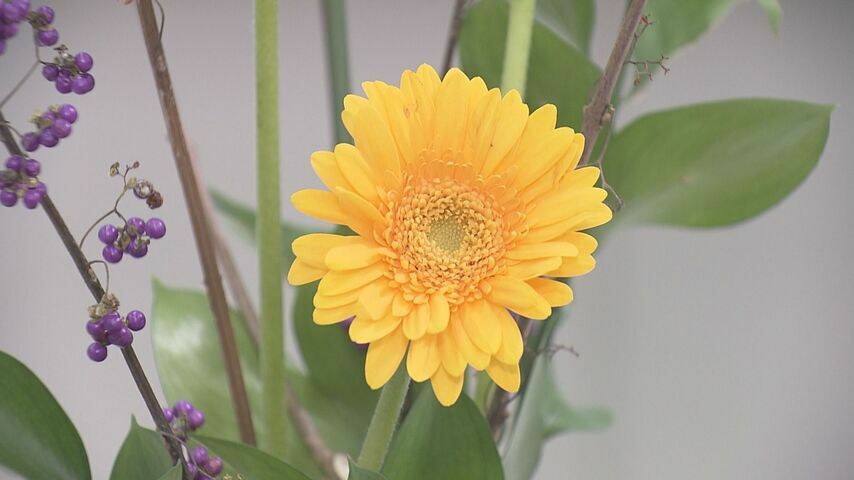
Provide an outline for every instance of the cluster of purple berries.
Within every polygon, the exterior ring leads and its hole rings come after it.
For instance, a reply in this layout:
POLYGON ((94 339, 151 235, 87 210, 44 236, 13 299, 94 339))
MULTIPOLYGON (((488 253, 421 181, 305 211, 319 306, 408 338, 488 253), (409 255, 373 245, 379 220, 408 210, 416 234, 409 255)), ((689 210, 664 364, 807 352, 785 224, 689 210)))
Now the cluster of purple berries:
POLYGON ((6 47, 6 41, 17 35, 19 28, 19 24, 28 18, 30 4, 29 0, 0 0, 0 55, 4 54, 6 47))
POLYGON ((29 209, 33 209, 38 206, 47 191, 45 184, 37 180, 41 170, 41 164, 37 160, 25 158, 14 154, 5 161, 6 168, 0 178, 0 185, 2 189, 0 193, 0 203, 7 207, 13 207, 22 197, 24 206, 29 209))
MULTIPOLYGON (((186 443, 188 434, 202 427, 205 421, 205 415, 186 400, 180 400, 171 408, 163 407, 163 413, 176 435, 186 443)), ((199 446, 189 450, 190 455, 188 464, 191 477, 195 480, 205 480, 214 479, 222 472, 223 462, 221 458, 213 456, 203 447, 199 446)))
POLYGON ((67 138, 72 133, 72 124, 78 119, 78 113, 75 107, 70 104, 65 104, 58 106, 51 106, 46 111, 39 115, 34 116, 31 121, 36 126, 36 131, 25 133, 21 138, 22 147, 29 152, 33 152, 41 146, 51 148, 57 145, 61 139, 67 138))
POLYGON ((58 54, 53 63, 46 64, 42 70, 43 76, 48 80, 54 82, 56 90, 63 94, 73 92, 81 96, 89 92, 95 87, 95 79, 89 72, 93 66, 93 57, 88 53, 82 51, 73 56, 65 45, 56 48, 58 54))
POLYGON ((199 446, 190 449, 190 461, 188 464, 188 473, 192 476, 193 480, 205 480, 216 479, 223 469, 223 462, 220 457, 212 456, 209 453, 204 447, 199 446))
POLYGON ((133 331, 138 331, 145 327, 146 321, 145 315, 141 311, 135 310, 130 311, 124 318, 115 310, 110 310, 98 318, 91 319, 86 326, 87 331, 94 341, 87 347, 87 354, 90 359, 99 363, 107 358, 107 345, 115 345, 119 347, 127 347, 133 343, 133 331))
POLYGON ((115 264, 122 260, 125 252, 135 258, 143 258, 148 252, 148 245, 152 239, 161 239, 166 233, 166 227, 164 221, 155 217, 150 218, 147 222, 138 217, 130 217, 122 229, 111 224, 105 224, 98 230, 98 238, 105 246, 102 251, 102 255, 105 261, 115 264))

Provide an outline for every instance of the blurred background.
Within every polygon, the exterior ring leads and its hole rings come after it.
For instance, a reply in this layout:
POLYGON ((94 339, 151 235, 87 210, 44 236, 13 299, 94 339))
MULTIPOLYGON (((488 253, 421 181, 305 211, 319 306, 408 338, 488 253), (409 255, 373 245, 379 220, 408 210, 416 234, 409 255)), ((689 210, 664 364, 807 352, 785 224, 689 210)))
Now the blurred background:
MULTIPOLYGON (((639 114, 676 105, 735 97, 768 96, 835 104, 827 147, 816 169, 799 189, 762 217, 731 228, 699 231, 651 228, 618 231, 600 250, 598 270, 576 282, 576 300, 557 339, 581 354, 558 353, 555 358, 563 392, 573 404, 606 404, 615 414, 614 426, 602 433, 564 435, 548 444, 536 479, 849 479, 854 468, 854 333, 850 292, 854 282, 854 259, 848 246, 854 232, 852 104, 854 2, 848 0, 784 1, 780 34, 774 35, 762 10, 753 2, 738 3, 701 41, 670 60, 671 74, 659 77, 621 111, 623 125, 639 114)), ((4 108, 4 115, 20 129, 35 109, 71 100, 81 113, 73 134, 56 149, 36 151, 54 201, 77 236, 112 204, 119 183, 106 177, 110 163, 141 161, 140 175, 152 181, 167 199, 160 213, 169 227, 166 239, 155 244, 144 261, 126 261, 112 268, 112 287, 127 308, 150 309, 152 276, 168 285, 201 288, 200 269, 134 7, 112 0, 87 2, 52 1, 62 42, 94 54, 97 87, 86 97, 62 97, 37 74, 4 108)), ((0 348, 25 362, 48 385, 80 430, 97 479, 106 479, 133 413, 147 426, 151 423, 126 368, 115 351, 103 365, 87 360, 86 309, 91 300, 45 215, 20 208, 2 209, 0 348)), ((255 205, 254 71, 251 2, 162 1, 167 13, 164 42, 186 130, 209 185, 247 204, 255 205)), ((309 169, 309 154, 332 146, 331 117, 319 0, 281 1, 282 194, 320 185, 309 169)), ((440 64, 453 2, 354 0, 348 3, 351 74, 355 92, 360 81, 378 79, 397 84, 401 71, 423 63, 440 64)), ((592 53, 601 66, 609 54, 625 2, 598 1, 592 53)), ((0 93, 5 94, 32 63, 32 46, 21 35, 10 42, 0 61, 0 93)), ((257 286, 255 249, 231 234, 232 246, 249 287, 257 286)), ((147 329, 134 343, 149 376, 157 378, 147 329)), ((284 217, 309 224, 284 199, 284 217)), ((143 203, 130 201, 126 213, 145 214, 143 203)), ((97 255, 96 241, 87 253, 97 255)))

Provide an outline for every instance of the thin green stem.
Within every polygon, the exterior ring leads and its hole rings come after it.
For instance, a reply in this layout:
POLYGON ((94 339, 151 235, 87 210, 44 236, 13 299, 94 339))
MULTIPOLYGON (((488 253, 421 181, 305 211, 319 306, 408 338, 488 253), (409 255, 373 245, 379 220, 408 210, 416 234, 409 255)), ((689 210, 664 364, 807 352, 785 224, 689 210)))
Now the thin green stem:
POLYGON ((511 2, 503 68, 501 90, 505 92, 511 89, 515 89, 524 97, 534 18, 535 0, 512 0, 511 2))
POLYGON ((347 40, 346 10, 344 0, 323 0, 323 11, 324 15, 328 66, 329 70, 332 100, 331 105, 335 139, 338 143, 351 141, 350 135, 345 128, 340 114, 344 96, 350 92, 349 66, 347 40))
POLYGON ((287 450, 286 431, 287 427, 285 393, 283 298, 281 282, 282 260, 281 256, 280 203, 278 55, 278 0, 255 0, 255 49, 256 71, 258 227, 258 234, 261 310, 260 320, 261 342, 259 347, 262 388, 261 421, 267 430, 261 447, 274 455, 283 456, 287 450))
POLYGON ((409 377, 404 367, 401 367, 383 388, 360 453, 358 459, 359 466, 372 470, 378 471, 382 468, 388 448, 393 437, 410 382, 409 377))

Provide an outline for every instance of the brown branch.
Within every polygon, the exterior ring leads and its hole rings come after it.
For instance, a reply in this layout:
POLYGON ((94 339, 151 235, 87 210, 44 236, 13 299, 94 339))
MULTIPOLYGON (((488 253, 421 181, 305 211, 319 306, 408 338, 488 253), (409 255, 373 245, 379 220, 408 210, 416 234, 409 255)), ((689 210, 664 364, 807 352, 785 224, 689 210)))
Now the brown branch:
MULTIPOLYGON (((132 347, 128 346, 121 349, 123 356, 140 393, 158 430, 164 432, 163 436, 168 450, 173 462, 184 461, 180 445, 174 438, 174 434, 163 413, 162 409, 138 359, 132 347)), ((80 275, 96 302, 100 302, 105 294, 104 289, 84 253, 79 247, 63 218, 48 195, 45 195, 40 203, 73 261, 80 275)), ((1 111, 0 114, 0 136, 10 154, 15 155, 26 156, 19 147, 1 111)))
POLYGON ((441 73, 444 74, 450 69, 453 55, 457 42, 462 19, 466 8, 467 0, 456 0, 455 3, 450 25, 448 37, 444 54, 441 73))
POLYGON ((229 318, 229 311, 216 258, 214 240, 203 204, 202 197, 190 157, 162 44, 153 6, 151 0, 138 0, 137 5, 142 31, 158 92, 162 110, 189 214, 199 255, 211 309, 215 318, 232 399, 241 439, 245 443, 255 446, 256 440, 251 417, 249 403, 242 374, 235 338, 229 318))
POLYGON ((637 37, 635 34, 642 15, 646 0, 632 0, 626 12, 603 75, 599 81, 589 104, 584 107, 583 114, 583 132, 585 139, 585 149, 579 164, 581 166, 587 165, 601 129, 608 120, 611 101, 618 78, 627 58, 635 43, 637 37))
MULTIPOLYGON (((496 386, 496 391, 487 409, 486 418, 495 439, 499 438, 504 424, 510 415, 507 407, 515 396, 496 386)), ((533 328, 533 323, 529 318, 521 317, 518 321, 519 328, 522 333, 523 342, 528 338, 533 328)))

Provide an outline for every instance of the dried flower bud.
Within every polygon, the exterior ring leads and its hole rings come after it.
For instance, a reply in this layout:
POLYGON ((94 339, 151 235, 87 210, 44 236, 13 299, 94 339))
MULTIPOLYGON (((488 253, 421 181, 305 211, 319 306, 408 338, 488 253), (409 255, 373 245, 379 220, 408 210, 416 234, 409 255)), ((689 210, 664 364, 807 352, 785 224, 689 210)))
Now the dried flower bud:
POLYGON ((133 190, 136 197, 140 199, 145 199, 149 197, 154 192, 154 188, 152 184, 146 180, 140 180, 133 186, 133 190))
POLYGON ((158 191, 154 191, 147 197, 146 202, 150 209, 156 209, 162 206, 163 202, 163 197, 158 191))
POLYGON ((118 162, 114 162, 110 167, 109 173, 111 177, 119 175, 119 169, 120 165, 118 162))

